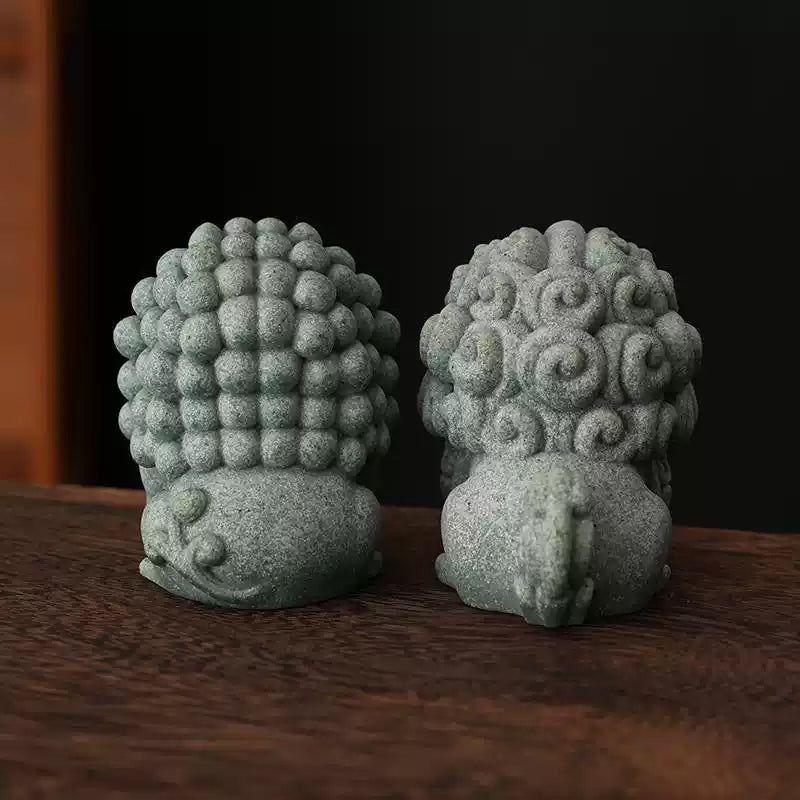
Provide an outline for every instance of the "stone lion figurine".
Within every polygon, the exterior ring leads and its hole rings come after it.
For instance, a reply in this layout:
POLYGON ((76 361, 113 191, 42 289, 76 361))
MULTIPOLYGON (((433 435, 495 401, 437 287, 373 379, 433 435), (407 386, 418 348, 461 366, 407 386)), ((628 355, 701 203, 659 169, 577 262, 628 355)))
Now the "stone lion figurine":
POLYGON ((443 310, 426 321, 420 336, 420 355, 427 369, 417 400, 426 430, 446 440, 442 464, 442 488, 446 497, 441 524, 444 553, 436 560, 437 575, 469 605, 522 615, 528 623, 553 626, 581 623, 588 618, 632 612, 642 608, 670 576, 667 560, 671 537, 669 448, 671 441, 689 439, 699 414, 691 380, 702 358, 699 333, 680 316, 671 275, 656 267, 652 254, 603 227, 586 231, 575 222, 561 221, 544 231, 523 227, 503 239, 477 246, 469 263, 455 268, 443 310))
POLYGON ((398 377, 398 365, 391 355, 401 334, 397 318, 380 308, 382 291, 374 277, 358 271, 351 255, 340 247, 325 247, 315 228, 302 222, 289 229, 279 220, 235 218, 221 228, 207 222, 194 231, 186 248, 170 250, 157 262, 156 276, 142 279, 131 294, 134 313, 115 326, 114 342, 126 361, 119 372, 118 385, 126 400, 118 419, 139 468, 148 499, 141 523, 145 555, 140 573, 174 594, 220 606, 274 608, 314 602, 351 590, 379 570, 379 506, 373 494, 359 481, 390 444, 389 429, 399 414, 393 393, 398 377))

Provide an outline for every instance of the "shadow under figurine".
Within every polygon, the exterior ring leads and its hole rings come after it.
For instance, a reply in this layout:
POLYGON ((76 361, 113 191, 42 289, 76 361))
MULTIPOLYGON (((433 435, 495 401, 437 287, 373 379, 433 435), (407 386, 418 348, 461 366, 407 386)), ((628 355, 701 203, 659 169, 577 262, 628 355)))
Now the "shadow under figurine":
POLYGON ((444 309, 427 321, 420 335, 420 355, 428 370, 419 391, 419 409, 427 431, 447 439, 442 460, 442 490, 446 497, 441 524, 444 553, 436 561, 437 576, 471 606, 522 615, 528 623, 553 627, 640 610, 670 577, 667 559, 671 541, 670 480, 667 450, 672 439, 689 440, 699 413, 691 379, 701 360, 701 337, 679 314, 671 275, 656 268, 650 252, 622 239, 605 227, 586 231, 573 221, 552 224, 545 233, 523 227, 504 239, 477 246, 470 262, 455 269, 444 309))
POLYGON ((133 315, 121 321, 114 330, 115 346, 126 359, 117 381, 127 401, 119 414, 120 427, 130 444, 148 498, 141 525, 145 554, 140 573, 171 593, 219 607, 278 608, 316 602, 353 590, 380 570, 380 509, 373 493, 362 483, 391 444, 389 430, 399 413, 391 393, 397 384, 398 366, 391 354, 401 335, 396 317, 378 308, 383 293, 374 277, 356 271, 353 257, 341 247, 324 247, 316 229, 302 222, 289 229, 281 220, 235 218, 222 229, 208 222, 195 230, 186 249, 170 250, 157 262, 156 277, 145 278, 132 290, 133 315))

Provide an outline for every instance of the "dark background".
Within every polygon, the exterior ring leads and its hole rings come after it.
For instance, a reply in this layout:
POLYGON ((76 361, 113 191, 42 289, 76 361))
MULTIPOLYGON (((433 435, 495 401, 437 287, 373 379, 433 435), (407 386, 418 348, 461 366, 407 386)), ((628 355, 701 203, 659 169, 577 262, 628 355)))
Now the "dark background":
POLYGON ((626 13, 529 2, 164 3, 88 2, 85 23, 66 31, 63 68, 65 197, 70 210, 64 232, 75 268, 66 275, 74 314, 64 342, 72 354, 71 474, 88 483, 137 486, 138 475, 116 421, 122 400, 115 385, 121 360, 110 339, 114 323, 129 312, 129 293, 138 278, 153 274, 159 254, 182 245, 199 222, 271 216, 314 224, 327 244, 341 244, 383 285, 384 304, 402 320, 400 405, 403 418, 384 468, 383 502, 437 504, 440 442, 425 433, 416 415, 415 396, 423 371, 416 348, 423 320, 440 309, 452 269, 468 259, 474 246, 528 224, 543 231, 552 221, 570 217, 588 228, 604 224, 648 249, 675 278, 681 312, 703 334, 704 369, 696 384, 702 415, 690 448, 673 456, 673 518, 680 523, 755 529, 799 529, 800 515, 795 498, 797 307, 798 63, 796 21, 760 5, 757 20, 729 5, 724 13, 670 4, 669 15, 633 18, 626 13))

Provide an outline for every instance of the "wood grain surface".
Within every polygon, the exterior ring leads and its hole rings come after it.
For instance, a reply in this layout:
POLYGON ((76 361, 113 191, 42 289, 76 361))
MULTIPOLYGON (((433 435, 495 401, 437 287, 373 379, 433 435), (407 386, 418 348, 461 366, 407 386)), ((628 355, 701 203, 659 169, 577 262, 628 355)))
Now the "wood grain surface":
POLYGON ((678 798, 758 799, 800 797, 800 536, 676 529, 671 585, 644 614, 603 624, 557 631, 529 628, 518 618, 469 609, 433 577, 433 560, 440 548, 436 510, 385 509, 385 572, 357 595, 298 610, 258 612, 212 610, 169 596, 139 576, 138 494, 130 492, 121 504, 106 491, 26 489, 8 486, 0 495, 0 798, 332 798, 678 798))

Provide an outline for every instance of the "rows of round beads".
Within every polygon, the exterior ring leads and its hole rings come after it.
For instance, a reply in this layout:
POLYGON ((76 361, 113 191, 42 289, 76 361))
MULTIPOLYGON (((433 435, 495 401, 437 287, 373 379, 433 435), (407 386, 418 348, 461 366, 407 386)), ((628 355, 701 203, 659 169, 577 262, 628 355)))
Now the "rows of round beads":
POLYGON ((360 471, 369 456, 384 454, 390 445, 389 427, 399 412, 392 394, 398 379, 398 366, 391 354, 399 341, 400 329, 395 316, 379 308, 382 290, 373 276, 357 272, 352 256, 341 247, 324 247, 316 229, 303 222, 289 229, 281 220, 235 218, 221 229, 208 222, 193 231, 188 248, 169 250, 157 263, 156 276, 142 279, 131 293, 134 315, 120 321, 114 332, 115 345, 128 360, 120 369, 118 384, 127 401, 120 411, 120 427, 131 442, 132 458, 143 467, 154 467, 170 482, 189 469, 202 472, 224 466, 241 469, 263 464, 274 468, 299 464, 312 471, 337 466, 352 477, 360 471))

